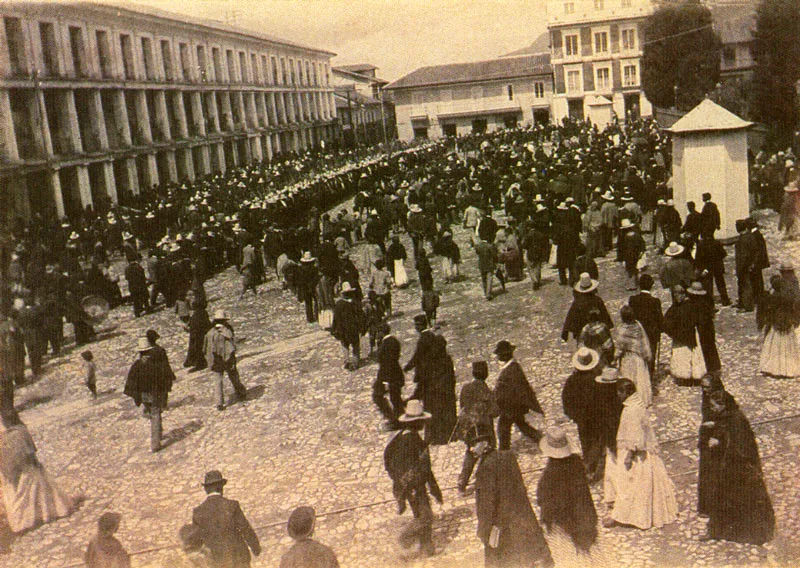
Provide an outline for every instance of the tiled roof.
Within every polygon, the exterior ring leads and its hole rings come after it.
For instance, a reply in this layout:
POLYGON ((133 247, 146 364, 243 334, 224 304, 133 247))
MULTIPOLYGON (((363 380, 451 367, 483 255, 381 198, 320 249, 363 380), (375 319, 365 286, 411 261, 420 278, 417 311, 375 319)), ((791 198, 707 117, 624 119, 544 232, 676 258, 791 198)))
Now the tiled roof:
POLYGON ((413 72, 388 85, 385 89, 396 89, 436 85, 476 82, 532 76, 551 73, 550 57, 548 53, 532 56, 503 58, 484 61, 424 67, 413 72))
POLYGON ((535 39, 533 43, 526 47, 508 53, 501 56, 502 58, 541 54, 549 51, 549 34, 545 32, 535 39))
POLYGON ((749 127, 752 123, 744 120, 722 107, 718 105, 709 99, 705 99, 693 109, 672 125, 668 130, 673 133, 682 133, 741 129, 749 127))

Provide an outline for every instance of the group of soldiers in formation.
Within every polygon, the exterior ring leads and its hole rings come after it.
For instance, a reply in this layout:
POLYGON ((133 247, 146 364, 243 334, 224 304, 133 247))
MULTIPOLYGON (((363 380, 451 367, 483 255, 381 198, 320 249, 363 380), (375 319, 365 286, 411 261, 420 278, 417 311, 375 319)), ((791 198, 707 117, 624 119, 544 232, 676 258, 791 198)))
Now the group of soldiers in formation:
MULTIPOLYGON (((2 409, 13 418, 13 390, 25 384, 25 353, 36 378, 49 347, 55 357, 63 345, 63 320, 73 323, 77 346, 97 339, 85 298, 102 298, 112 309, 130 299, 136 318, 152 312, 161 301, 182 320, 190 334, 184 368, 214 372, 217 409, 225 409, 225 373, 241 401, 248 396, 236 367, 236 341, 228 312, 215 309, 209 317, 204 281, 233 265, 241 275, 241 295, 256 293, 271 269, 304 307, 307 323, 328 329, 343 347, 345 369, 359 369, 361 337, 369 334, 370 354, 379 360, 372 398, 394 434, 383 455, 401 514, 409 505, 415 518, 401 533, 402 545, 418 544, 423 555, 435 554, 430 496, 443 500, 431 466, 429 447, 461 440, 468 446, 457 488, 465 495, 474 472, 479 533, 490 566, 550 565, 552 540, 564 535, 578 554, 589 554, 597 536, 597 516, 588 485, 603 480, 609 512, 604 525, 661 526, 675 519, 676 503, 648 418, 662 330, 672 338, 676 380, 703 380, 700 507, 710 518, 708 537, 759 543, 771 539, 774 521, 750 426, 720 382, 721 365, 712 353, 715 284, 723 305, 731 304, 724 278, 724 247, 713 238, 721 219, 710 193, 682 219, 670 197, 670 141, 652 120, 615 123, 601 131, 591 124, 566 120, 561 124, 502 131, 363 156, 310 153, 153 188, 105 212, 88 210, 51 228, 41 221, 14 227, 3 243, 2 338, 2 409), (454 364, 435 322, 440 293, 434 285, 431 258, 440 257, 445 283, 458 281, 462 252, 452 236, 464 228, 477 259, 485 299, 495 298, 494 282, 523 280, 527 269, 534 291, 542 285, 542 266, 556 265, 560 284, 575 288, 562 339, 576 338, 575 371, 564 387, 564 414, 578 425, 582 453, 578 456, 561 425, 544 430, 526 421, 526 412, 544 414, 508 340, 494 348, 500 369, 494 390, 487 386, 488 363, 473 363, 473 381, 463 386, 457 413, 454 364), (408 260, 419 278, 421 311, 413 320, 420 337, 413 357, 401 368, 399 341, 391 334, 392 288, 409 285, 408 260), (538 443, 548 462, 537 493, 547 540, 533 511, 510 442, 512 425, 538 443), (599 272, 595 259, 611 253, 624 265, 626 289, 634 292, 618 333, 598 294, 599 272), (647 234, 669 260, 659 279, 673 293, 673 305, 665 315, 646 300, 654 279, 642 270, 647 234), (414 370, 414 393, 404 399, 405 373, 414 370), (703 307, 680 307, 685 298, 701 301, 703 307), (499 210, 506 222, 502 227, 494 218, 499 210), (352 206, 335 206, 352 195, 352 206), (733 515, 741 505, 751 514, 733 515)), ((213 566, 246 566, 261 547, 237 504, 222 497, 223 475, 213 470, 204 481, 210 504, 180 534, 186 556, 213 566)), ((754 219, 741 220, 736 257, 739 308, 748 312, 761 305, 760 325, 795 332, 800 318, 800 298, 787 266, 775 293, 766 293, 761 271, 770 264, 754 219)), ((152 421, 151 451, 160 450, 161 411, 167 408, 174 372, 154 329, 137 342, 138 357, 129 372, 124 390, 152 421)), ((299 540, 285 566, 337 566, 332 550, 312 541, 314 510, 302 507, 291 516, 288 532, 299 540)), ((103 516, 95 545, 86 553, 91 566, 108 566, 100 550, 128 556, 113 536, 120 518, 103 516)), ((795 183, 792 156, 783 155, 785 187, 795 183)), ((89 386, 94 373, 91 352, 84 352, 89 386)), ((778 175, 771 158, 758 175, 778 175)))

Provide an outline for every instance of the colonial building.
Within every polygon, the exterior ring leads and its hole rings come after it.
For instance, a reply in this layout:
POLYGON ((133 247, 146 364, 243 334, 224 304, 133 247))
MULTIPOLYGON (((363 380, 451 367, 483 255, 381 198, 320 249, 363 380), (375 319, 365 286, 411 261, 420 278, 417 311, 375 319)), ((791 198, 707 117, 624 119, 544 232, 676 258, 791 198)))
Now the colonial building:
POLYGON ((605 124, 614 114, 621 119, 631 116, 650 116, 653 110, 641 87, 641 60, 644 43, 644 22, 654 9, 652 0, 547 0, 547 23, 550 39, 555 88, 553 103, 554 118, 558 120, 564 117, 587 118, 598 124, 605 124))
POLYGON ((377 77, 377 67, 370 64, 359 64, 332 67, 332 73, 337 114, 341 135, 341 142, 346 148, 358 144, 374 144, 394 139, 396 130, 395 123, 394 106, 382 90, 389 82, 377 77))
POLYGON ((493 60, 426 67, 417 70, 388 85, 385 89, 392 93, 396 111, 398 136, 402 140, 423 137, 453 136, 539 122, 549 122, 551 114, 550 106, 553 92, 552 72, 549 53, 499 58, 493 60))
POLYGON ((130 197, 155 184, 188 179, 267 157, 281 151, 298 150, 335 137, 335 109, 330 67, 332 53, 219 23, 123 4, 28 2, 0 2, 0 208, 6 218, 17 215, 26 217, 35 211, 60 217, 91 205, 101 211, 111 203, 125 204, 130 197))

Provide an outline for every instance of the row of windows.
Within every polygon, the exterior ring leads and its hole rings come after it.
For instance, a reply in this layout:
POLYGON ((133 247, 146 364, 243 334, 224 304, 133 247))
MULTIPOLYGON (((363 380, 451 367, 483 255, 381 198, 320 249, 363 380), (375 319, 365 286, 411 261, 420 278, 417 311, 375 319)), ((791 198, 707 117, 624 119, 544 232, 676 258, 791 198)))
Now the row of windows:
MULTIPOLYGON (((88 77, 92 75, 91 58, 95 56, 96 67, 101 78, 113 78, 158 80, 162 78, 167 81, 233 82, 259 84, 313 86, 330 85, 330 69, 327 63, 226 49, 224 53, 219 47, 211 46, 210 61, 205 45, 197 45, 193 51, 188 43, 180 42, 175 54, 171 41, 166 39, 155 41, 148 37, 140 37, 137 46, 132 35, 125 33, 115 34, 122 65, 121 73, 114 73, 115 51, 112 38, 106 30, 95 30, 96 54, 91 54, 87 46, 83 27, 68 26, 69 52, 76 77, 88 77), (136 73, 137 54, 140 59, 142 68, 140 74, 136 73)), ((5 17, 4 23, 12 75, 27 76, 30 71, 23 24, 19 18, 5 17)), ((42 48, 42 68, 38 73, 51 77, 63 75, 59 57, 59 43, 55 23, 39 22, 38 32, 42 48)))
MULTIPOLYGON (((607 2, 604 0, 593 0, 593 6, 595 11, 603 11, 607 5, 611 8, 615 2, 607 2)), ((570 15, 575 13, 575 1, 569 1, 564 3, 564 14, 570 15)), ((632 5, 632 0, 618 0, 620 8, 630 8, 632 5)))
MULTIPOLYGON (((609 54, 609 31, 595 31, 593 34, 593 41, 591 46, 593 49, 592 54, 597 55, 609 54)), ((581 54, 580 35, 576 33, 564 34, 564 53, 566 57, 579 57, 581 54)), ((632 28, 621 30, 621 49, 624 51, 635 51, 637 47, 636 29, 632 28)))
MULTIPOLYGON (((594 91, 599 92, 610 92, 613 87, 613 74, 611 65, 594 65, 594 91)), ((579 94, 584 91, 583 74, 582 68, 579 67, 575 68, 567 68, 565 74, 567 94, 579 94)), ((638 64, 635 62, 626 62, 621 65, 622 79, 622 86, 626 88, 639 86, 639 81, 638 64)))
MULTIPOLYGON (((431 102, 438 97, 438 100, 442 102, 452 102, 454 97, 452 89, 442 89, 436 94, 429 92, 416 92, 412 94, 412 104, 417 105, 421 105, 427 102, 431 102)), ((463 99, 468 97, 472 100, 497 96, 497 88, 490 88, 478 85, 470 87, 468 92, 463 89, 456 93, 458 99, 463 99)), ((533 82, 531 88, 534 98, 541 99, 545 98, 546 87, 543 81, 533 82)), ((518 94, 515 92, 514 85, 508 83, 503 91, 504 95, 509 101, 513 101, 518 94)))

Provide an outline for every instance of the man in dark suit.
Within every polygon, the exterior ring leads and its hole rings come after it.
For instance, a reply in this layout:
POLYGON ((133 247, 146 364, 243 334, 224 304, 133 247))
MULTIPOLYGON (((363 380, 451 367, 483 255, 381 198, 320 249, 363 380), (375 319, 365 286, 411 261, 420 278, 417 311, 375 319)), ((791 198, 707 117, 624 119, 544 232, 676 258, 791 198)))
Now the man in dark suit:
POLYGON ((259 540, 252 527, 245 517, 238 502, 222 497, 223 489, 227 481, 218 470, 206 472, 203 485, 208 496, 204 502, 193 510, 193 524, 199 528, 205 545, 210 549, 214 568, 246 568, 250 566, 251 552, 258 557, 261 551, 259 540))
POLYGON ((721 217, 717 206, 711 199, 711 193, 703 193, 702 198, 704 205, 701 212, 702 226, 701 234, 714 235, 715 231, 721 229, 721 217))
POLYGON ((494 352, 502 366, 495 388, 495 394, 500 412, 497 428, 499 447, 502 451, 510 449, 511 426, 515 424, 521 433, 531 438, 538 443, 543 435, 526 421, 525 416, 529 409, 539 414, 544 414, 533 389, 529 383, 520 364, 513 357, 515 346, 503 339, 497 345, 494 352))
MULTIPOLYGON (((639 278, 639 285, 641 292, 630 297, 628 302, 633 311, 635 319, 642 325, 649 340, 652 353, 656 353, 660 340, 663 323, 663 314, 660 300, 651 295, 651 291, 653 284, 653 279, 651 275, 647 274, 642 274, 639 278)), ((654 355, 651 365, 650 373, 652 378, 657 361, 654 355)))
POLYGON ((479 221, 476 230, 478 236, 481 240, 493 243, 496 235, 499 228, 497 223, 492 216, 492 210, 491 206, 487 205, 484 210, 484 216, 479 221))

